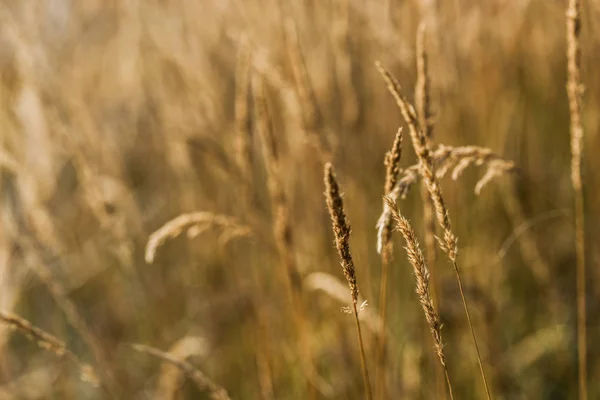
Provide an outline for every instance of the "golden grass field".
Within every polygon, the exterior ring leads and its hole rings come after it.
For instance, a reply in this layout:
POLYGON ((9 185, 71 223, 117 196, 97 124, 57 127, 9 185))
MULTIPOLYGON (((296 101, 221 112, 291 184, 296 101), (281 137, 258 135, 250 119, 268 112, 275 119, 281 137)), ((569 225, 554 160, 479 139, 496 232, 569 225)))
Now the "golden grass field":
POLYGON ((600 236, 600 112, 600 0, 494 0, 330 0, 106 0, 2 0, 0 12, 0 399, 593 399, 600 398, 600 247, 595 244, 600 236))

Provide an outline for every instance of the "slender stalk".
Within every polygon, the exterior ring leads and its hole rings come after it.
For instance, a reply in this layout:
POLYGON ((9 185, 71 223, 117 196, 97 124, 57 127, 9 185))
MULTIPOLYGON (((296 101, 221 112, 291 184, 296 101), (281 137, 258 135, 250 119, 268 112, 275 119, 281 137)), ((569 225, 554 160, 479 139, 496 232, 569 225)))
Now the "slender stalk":
POLYGON ((353 311, 355 319, 359 344, 361 361, 361 366, 363 377, 366 393, 366 395, 369 400, 372 399, 372 392, 370 384, 368 369, 367 367, 364 346, 364 340, 363 342, 361 327, 358 315, 357 302, 353 302, 353 311))
POLYGON ((141 353, 145 353, 160 359, 163 361, 170 363, 180 369, 198 388, 200 390, 207 393, 211 400, 231 400, 226 390, 211 379, 201 371, 185 360, 180 359, 168 353, 153 347, 141 344, 131 344, 132 348, 136 351, 141 353))
MULTIPOLYGON (((425 137, 427 146, 432 150, 433 144, 433 116, 431 110, 431 87, 430 83, 428 55, 426 48, 426 24, 422 21, 418 27, 416 39, 417 79, 415 87, 415 106, 420 127, 425 137)), ((435 304, 439 305, 439 283, 435 264, 437 259, 435 238, 436 232, 436 224, 432 200, 430 198, 426 183, 421 181, 420 192, 423 208, 423 223, 425 235, 425 252, 427 263, 431 271, 432 287, 432 299, 435 304)), ((435 369, 437 391, 439 397, 448 398, 445 394, 441 380, 440 369, 435 369)))
POLYGON ((298 350, 302 367, 307 379, 307 391, 310 398, 315 398, 314 390, 316 386, 322 393, 330 391, 329 385, 319 376, 314 366, 311 355, 308 324, 305 309, 302 301, 301 278, 295 258, 295 244, 288 200, 284 190, 283 181, 286 172, 281 165, 277 143, 273 130, 263 81, 256 75, 252 81, 253 87, 254 102, 256 111, 256 122, 267 172, 267 183, 273 216, 273 234, 281 266, 281 278, 284 282, 292 311, 292 315, 296 329, 296 333, 300 348, 298 350))
POLYGON ((567 12, 567 70, 568 74, 567 91, 569 101, 571 148, 572 157, 571 164, 571 176, 572 184, 575 195, 574 209, 575 217, 576 277, 577 307, 578 356, 579 400, 587 400, 587 356, 586 307, 585 256, 585 229, 584 200, 581 168, 583 144, 583 131, 581 111, 582 105, 582 95, 583 89, 581 81, 581 47, 580 43, 581 25, 581 5, 579 0, 569 0, 567 12))
POLYGON ((26 337, 31 341, 36 343, 41 348, 51 352, 60 357, 65 357, 72 361, 80 369, 81 379, 88 382, 94 386, 104 389, 109 397, 116 398, 105 385, 103 381, 98 376, 95 371, 90 365, 83 363, 81 359, 74 353, 68 349, 65 343, 53 335, 32 324, 31 322, 17 315, 0 311, 0 322, 7 324, 15 329, 26 337))
MULTIPOLYGON (((426 23, 421 22, 418 29, 416 41, 417 63, 417 78, 415 90, 415 103, 416 111, 420 128, 424 135, 426 140, 426 144, 430 150, 433 148, 433 118, 431 110, 431 100, 428 55, 425 46, 426 23)), ((425 232, 425 245, 427 261, 429 266, 433 272, 432 277, 434 283, 433 288, 433 297, 435 302, 437 291, 437 283, 434 265, 436 260, 435 231, 435 220, 433 206, 426 185, 423 181, 421 185, 421 195, 423 206, 423 216, 425 232)))
POLYGON ((380 399, 382 398, 385 386, 386 351, 386 342, 385 333, 386 329, 387 297, 387 290, 388 270, 389 262, 387 258, 382 256, 382 266, 380 286, 380 297, 379 301, 380 309, 380 315, 382 323, 381 330, 378 334, 378 349, 376 371, 376 389, 375 398, 380 399))
POLYGON ((399 82, 378 63, 375 64, 387 84, 389 90, 395 99, 408 126, 414 150, 418 157, 420 173, 427 186, 436 214, 437 221, 444 233, 443 237, 438 240, 440 246, 453 265, 469 327, 473 340, 480 371, 488 400, 492 400, 483 366, 480 352, 470 315, 468 304, 464 292, 459 268, 456 260, 458 252, 458 239, 454 234, 452 230, 449 216, 440 187, 434 172, 434 167, 425 136, 419 126, 417 115, 413 107, 403 95, 399 82))

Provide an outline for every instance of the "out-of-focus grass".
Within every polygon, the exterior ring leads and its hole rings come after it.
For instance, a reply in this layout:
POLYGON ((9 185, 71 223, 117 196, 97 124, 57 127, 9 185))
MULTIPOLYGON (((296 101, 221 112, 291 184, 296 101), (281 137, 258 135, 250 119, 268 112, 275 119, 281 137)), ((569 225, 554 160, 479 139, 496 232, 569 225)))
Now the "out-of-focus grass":
MULTIPOLYGON (((472 167, 456 182, 447 177, 441 182, 461 248, 461 266, 494 398, 573 398, 577 392, 574 251, 566 79, 565 4, 538 0, 516 2, 354 1, 112 1, 3 1, 0 10, 0 308, 23 316, 59 338, 85 362, 98 366, 94 354, 35 271, 44 268, 61 285, 103 350, 118 394, 125 398, 151 398, 159 382, 160 360, 134 353, 129 343, 143 343, 167 350, 187 335, 206 339, 206 348, 188 360, 238 399, 269 397, 269 379, 274 399, 309 398, 286 288, 281 281, 260 141, 252 139, 252 171, 240 174, 236 167, 234 102, 236 64, 242 45, 251 55, 251 72, 265 81, 294 239, 294 258, 301 276, 321 271, 342 279, 323 199, 322 162, 311 133, 322 139, 343 185, 346 211, 353 227, 351 244, 362 297, 369 301, 368 312, 377 316, 381 265, 376 249, 375 224, 380 213, 384 175, 383 158, 403 120, 372 63, 381 59, 411 94, 416 78, 414 38, 419 21, 426 21, 436 141, 448 145, 484 145, 519 165, 520 175, 495 180, 477 197, 472 191, 481 171, 472 167), (232 216, 253 228, 254 236, 223 243, 216 229, 167 241, 150 265, 143 260, 148 235, 176 216, 196 210, 232 216), (307 130, 286 28, 293 21, 320 120, 307 130), (244 195, 242 176, 254 177, 249 196, 244 195), (548 280, 540 281, 532 262, 546 269, 548 280)), ((436 361, 414 290, 412 272, 398 236, 389 273, 387 398, 437 398, 436 361)), ((588 251, 588 377, 600 375, 600 348, 593 339, 599 332, 598 254, 598 173, 600 74, 594 66, 600 50, 600 1, 588 0, 584 6, 582 35, 585 145, 584 172, 588 251)), ((339 311, 341 303, 322 292, 305 289, 301 301, 305 310, 310 358, 328 389, 315 397, 363 398, 353 318, 339 311)), ((102 398, 106 394, 78 379, 78 369, 47 354, 1 328, 0 395, 9 398, 102 398)), ((457 398, 479 398, 484 395, 451 265, 441 259, 435 264, 446 357, 457 398)), ((417 190, 398 204, 421 234, 422 204, 417 190)), ((375 334, 366 328, 367 362, 375 368, 375 334)), ((187 382, 180 393, 181 398, 198 398, 197 389, 187 382)), ((401 166, 413 165, 416 157, 406 144, 401 166)), ((598 382, 589 379, 590 399, 600 393, 598 382)))

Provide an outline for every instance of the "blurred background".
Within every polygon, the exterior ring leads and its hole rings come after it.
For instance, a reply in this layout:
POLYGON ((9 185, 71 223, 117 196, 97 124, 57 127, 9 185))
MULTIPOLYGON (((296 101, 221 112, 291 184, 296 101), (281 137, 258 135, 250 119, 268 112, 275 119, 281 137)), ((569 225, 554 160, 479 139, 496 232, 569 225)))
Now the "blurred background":
MULTIPOLYGON (((375 385, 381 261, 376 249, 376 222, 381 212, 385 171, 383 160, 403 119, 373 64, 377 59, 396 76, 412 101, 416 79, 415 37, 419 23, 425 22, 435 143, 484 146, 519 166, 518 173, 495 179, 477 196, 473 188, 485 169, 471 166, 455 181, 449 175, 440 181, 460 247, 459 259, 488 378, 495 399, 564 399, 577 397, 575 266, 566 71, 565 1, 307 0, 110 0, 2 0, 0 10, 0 310, 17 314, 59 338, 83 361, 94 367, 110 389, 109 393, 81 380, 77 365, 41 349, 5 326, 0 326, 0 399, 209 398, 160 359, 132 350, 131 343, 144 343, 187 360, 238 399, 364 399, 354 317, 339 310, 351 301, 336 252, 323 194, 323 163, 334 162, 353 232, 351 243, 361 295, 369 305, 361 312, 368 364, 375 385), (226 223, 202 223, 158 247, 151 263, 143 257, 150 235, 178 215, 199 211, 233 218, 226 223), (253 91, 258 80, 264 87, 274 138, 276 169, 259 137, 253 91), (273 203, 273 168, 279 177, 283 208, 273 203), (278 236, 281 214, 289 221, 285 233, 278 236), (291 266, 296 276, 290 287, 284 266, 291 266), (252 233, 230 235, 232 225, 252 233)), ((444 383, 414 286, 414 277, 398 234, 389 271, 383 399, 444 399, 444 383)), ((588 260, 588 369, 590 398, 600 397, 600 345, 594 340, 600 333, 599 251, 594 244, 600 234, 599 174, 600 80, 600 0, 583 1, 582 34, 585 148, 584 171, 588 260)), ((484 393, 452 266, 441 255, 431 266, 451 377, 457 399, 483 398, 484 393)), ((423 241, 423 204, 417 187, 398 204, 423 241)), ((409 140, 405 136, 401 167, 416 163, 409 140)))

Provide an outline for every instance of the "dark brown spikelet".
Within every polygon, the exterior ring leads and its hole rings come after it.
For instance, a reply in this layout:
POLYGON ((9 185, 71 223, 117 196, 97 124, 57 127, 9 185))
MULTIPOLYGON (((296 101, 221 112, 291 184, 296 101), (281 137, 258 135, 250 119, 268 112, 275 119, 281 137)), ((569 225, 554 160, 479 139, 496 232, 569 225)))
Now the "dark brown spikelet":
POLYGON ((350 251, 349 241, 351 232, 351 229, 346 217, 343 206, 343 202, 338 183, 336 179, 334 169, 331 163, 326 163, 324 170, 324 177, 326 202, 331 219, 335 239, 336 247, 342 263, 343 272, 348 282, 354 304, 358 302, 359 291, 357 286, 354 263, 350 251))

